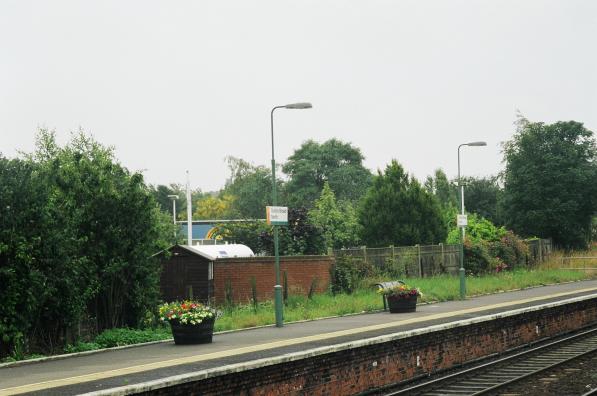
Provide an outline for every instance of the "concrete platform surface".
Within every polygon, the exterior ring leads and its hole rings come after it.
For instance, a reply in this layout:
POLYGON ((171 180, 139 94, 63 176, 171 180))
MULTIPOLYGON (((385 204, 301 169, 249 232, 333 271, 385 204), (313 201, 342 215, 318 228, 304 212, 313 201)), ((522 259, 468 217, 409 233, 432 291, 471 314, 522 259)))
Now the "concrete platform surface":
POLYGON ((177 346, 172 342, 159 343, 35 363, 0 368, 0 395, 23 394, 65 395, 99 391, 102 395, 111 393, 110 389, 194 373, 229 367, 232 371, 256 361, 262 362, 312 350, 400 332, 406 332, 431 326, 444 325, 473 318, 584 296, 597 294, 597 280, 547 286, 471 298, 464 301, 458 301, 419 305, 416 313, 394 314, 384 312, 356 315, 290 324, 282 328, 266 327, 214 335, 213 344, 177 346))

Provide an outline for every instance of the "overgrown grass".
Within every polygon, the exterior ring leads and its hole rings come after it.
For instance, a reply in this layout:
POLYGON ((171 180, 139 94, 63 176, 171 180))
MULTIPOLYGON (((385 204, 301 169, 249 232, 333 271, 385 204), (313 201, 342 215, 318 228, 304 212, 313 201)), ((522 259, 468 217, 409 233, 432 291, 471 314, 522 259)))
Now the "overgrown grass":
POLYGON ((556 268, 580 269, 587 272, 587 273, 595 275, 597 271, 597 243, 594 243, 588 250, 570 251, 566 252, 558 250, 559 251, 554 251, 546 261, 540 264, 540 268, 552 269, 556 268))
MULTIPOLYGON (((289 296, 287 304, 284 308, 284 321, 289 322, 304 320, 309 320, 331 316, 335 316, 379 310, 381 306, 381 297, 375 293, 372 287, 368 289, 360 289, 349 295, 345 294, 338 294, 334 296, 330 294, 315 294, 311 300, 304 296, 289 296)), ((259 303, 256 312, 251 304, 235 306, 224 310, 223 316, 216 321, 215 326, 216 331, 232 330, 271 324, 275 323, 273 301, 268 301, 263 303, 259 303)))
MULTIPOLYGON (((382 299, 375 291, 373 284, 382 279, 370 279, 361 282, 361 287, 351 295, 339 294, 334 296, 330 294, 322 294, 316 295, 310 300, 302 296, 291 296, 284 310, 284 320, 289 322, 373 311, 383 309, 382 299)), ((554 269, 545 270, 520 270, 504 272, 497 274, 474 277, 467 277, 467 296, 480 295, 543 285, 589 279, 590 275, 578 271, 554 269)), ((248 304, 226 309, 223 316, 216 321, 216 331, 230 330, 271 324, 275 323, 274 316, 273 302, 259 303, 256 312, 253 305, 248 304)), ((443 275, 430 278, 415 278, 403 279, 409 284, 420 288, 424 292, 420 302, 428 302, 447 301, 459 299, 460 293, 458 277, 443 275)))
MULTIPOLYGON (((332 295, 328 293, 315 295, 310 300, 305 296, 290 296, 284 309, 284 321, 290 322, 382 310, 383 306, 381 296, 376 293, 373 284, 382 279, 369 279, 361 281, 361 287, 351 294, 342 294, 332 295)), ((476 277, 467 276, 467 295, 472 296, 499 292, 536 286, 594 278, 590 273, 564 269, 548 269, 537 270, 517 270, 476 277)), ((154 329, 141 330, 131 329, 115 329, 104 331, 91 342, 83 342, 67 346, 64 352, 69 353, 168 339, 172 337, 168 326, 159 326, 154 329)), ((265 301, 255 306, 251 303, 226 308, 222 308, 224 314, 215 322, 215 331, 225 331, 267 325, 275 323, 273 301, 265 301)), ((430 278, 416 278, 402 279, 410 285, 418 287, 423 291, 422 302, 449 301, 459 299, 459 277, 443 275, 430 278)))
MULTIPOLYGON (((586 274, 578 271, 555 269, 548 269, 544 270, 521 270, 507 271, 492 275, 478 276, 467 276, 466 287, 468 296, 480 295, 500 292, 550 284, 575 281, 592 278, 586 274)), ((429 278, 409 279, 408 282, 421 288, 424 294, 422 299, 424 302, 439 301, 446 301, 459 299, 459 281, 458 277, 444 276, 429 278)))

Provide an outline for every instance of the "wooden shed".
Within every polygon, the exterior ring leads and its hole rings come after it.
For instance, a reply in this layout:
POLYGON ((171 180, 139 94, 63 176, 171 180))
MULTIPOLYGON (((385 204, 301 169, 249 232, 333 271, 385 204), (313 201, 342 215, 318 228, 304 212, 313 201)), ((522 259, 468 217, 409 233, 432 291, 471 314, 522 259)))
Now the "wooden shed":
POLYGON ((155 256, 160 257, 162 269, 160 279, 160 292, 162 300, 167 302, 193 299, 208 302, 213 296, 213 262, 219 258, 238 257, 250 257, 254 255, 250 248, 244 245, 230 244, 228 245, 199 245, 193 246, 175 245, 165 251, 159 253, 155 256))

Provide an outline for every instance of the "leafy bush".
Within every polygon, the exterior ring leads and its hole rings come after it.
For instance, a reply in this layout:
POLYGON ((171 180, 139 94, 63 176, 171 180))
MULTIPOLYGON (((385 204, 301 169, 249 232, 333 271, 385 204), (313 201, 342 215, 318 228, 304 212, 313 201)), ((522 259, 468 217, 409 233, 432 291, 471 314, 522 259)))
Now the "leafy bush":
POLYGON ((489 249, 489 244, 484 241, 474 241, 471 239, 467 238, 463 246, 464 254, 465 268, 467 272, 473 275, 477 275, 488 272, 490 270, 493 259, 490 254, 489 249))
POLYGON ((158 332, 150 330, 138 330, 126 328, 116 328, 114 329, 106 330, 95 338, 94 343, 100 346, 100 348, 105 348, 128 345, 146 342, 157 341, 169 338, 171 337, 169 329, 166 329, 162 332, 158 332))
POLYGON ((517 236, 511 231, 507 231, 505 235, 498 241, 491 243, 490 250, 492 256, 501 261, 510 268, 515 268, 525 264, 525 258, 528 253, 528 247, 524 242, 524 241, 517 236))
MULTIPOLYGON (((468 214, 468 224, 466 228, 466 236, 473 242, 478 242, 482 241, 489 242, 494 242, 498 241, 507 234, 507 230, 503 227, 497 227, 492 223, 490 221, 475 214, 468 214)), ((450 230, 447 238, 446 243, 451 244, 460 244, 460 228, 456 227, 455 221, 450 223, 450 230)))
MULTIPOLYGON (((466 240, 464 245, 465 263, 466 270, 473 274, 478 274, 486 272, 499 272, 508 268, 512 269, 525 264, 525 258, 528 253, 528 248, 522 239, 512 232, 507 230, 503 227, 497 227, 488 220, 481 217, 475 214, 468 215, 468 224, 466 230, 466 240)), ((450 223, 451 229, 448 235, 447 243, 452 244, 459 244, 461 230, 456 228, 455 221, 450 223)))
POLYGON ((350 294, 357 288, 358 280, 357 259, 349 256, 341 256, 336 258, 336 262, 331 271, 331 290, 333 294, 344 292, 350 294))
POLYGON ((160 264, 149 254, 165 248, 173 232, 173 226, 168 216, 160 213, 140 173, 132 173, 117 162, 112 149, 103 146, 81 132, 73 135, 72 139, 64 148, 57 145, 53 131, 39 130, 36 152, 20 160, 0 159, 0 285, 0 357, 11 355, 18 357, 37 351, 53 353, 74 340, 72 329, 88 317, 95 320, 89 326, 93 332, 120 326, 137 326, 142 322, 146 311, 158 304, 160 264))

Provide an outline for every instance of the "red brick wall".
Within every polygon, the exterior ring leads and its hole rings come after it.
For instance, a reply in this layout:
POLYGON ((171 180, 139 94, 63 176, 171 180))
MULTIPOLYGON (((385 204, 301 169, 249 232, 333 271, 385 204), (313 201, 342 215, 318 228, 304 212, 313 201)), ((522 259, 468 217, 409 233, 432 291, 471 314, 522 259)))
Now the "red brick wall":
MULTIPOLYGON (((275 284, 275 264, 274 257, 254 257, 250 258, 237 258, 219 259, 214 262, 213 269, 213 288, 216 305, 225 301, 225 290, 227 281, 229 281, 232 289, 233 298, 235 302, 245 303, 250 301, 252 295, 251 282, 251 277, 255 277, 258 300, 262 301, 273 298, 273 288, 275 284)), ((307 294, 314 279, 317 279, 316 292, 326 291, 330 281, 330 268, 333 264, 333 257, 327 256, 287 256, 280 258, 280 281, 283 285, 283 273, 287 272, 289 294, 307 294)))

